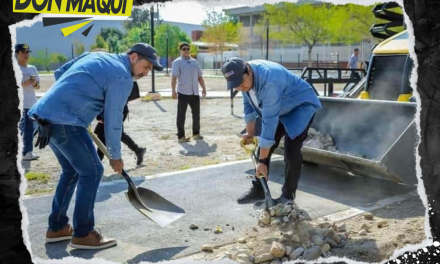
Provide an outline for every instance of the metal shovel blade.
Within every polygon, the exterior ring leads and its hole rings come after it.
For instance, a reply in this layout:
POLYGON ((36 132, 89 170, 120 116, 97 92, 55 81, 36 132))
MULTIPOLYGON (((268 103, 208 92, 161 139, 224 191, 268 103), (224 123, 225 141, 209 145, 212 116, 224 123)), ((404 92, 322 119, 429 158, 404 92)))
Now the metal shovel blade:
POLYGON ((172 223, 185 215, 185 211, 181 208, 167 200, 155 192, 145 188, 138 187, 134 190, 131 188, 125 193, 126 197, 131 204, 141 213, 160 226, 164 227, 172 223))

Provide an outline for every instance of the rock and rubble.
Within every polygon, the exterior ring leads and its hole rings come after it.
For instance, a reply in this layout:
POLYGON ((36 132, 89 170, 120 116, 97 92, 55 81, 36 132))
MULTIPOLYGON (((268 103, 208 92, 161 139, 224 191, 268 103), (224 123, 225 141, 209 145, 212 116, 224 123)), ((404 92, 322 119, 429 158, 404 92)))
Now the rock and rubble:
POLYGON ((240 247, 247 246, 247 250, 233 248, 225 256, 240 263, 257 263, 279 264, 291 260, 301 259, 306 260, 313 260, 322 257, 328 257, 332 255, 331 250, 334 248, 343 248, 349 235, 345 223, 337 224, 330 222, 313 223, 308 213, 294 204, 286 200, 287 202, 278 204, 274 207, 267 210, 262 210, 258 216, 258 220, 257 224, 262 228, 271 228, 274 230, 279 230, 277 237, 269 240, 261 240, 255 245, 239 243, 240 247), (237 256, 238 252, 240 252, 240 257, 237 256))

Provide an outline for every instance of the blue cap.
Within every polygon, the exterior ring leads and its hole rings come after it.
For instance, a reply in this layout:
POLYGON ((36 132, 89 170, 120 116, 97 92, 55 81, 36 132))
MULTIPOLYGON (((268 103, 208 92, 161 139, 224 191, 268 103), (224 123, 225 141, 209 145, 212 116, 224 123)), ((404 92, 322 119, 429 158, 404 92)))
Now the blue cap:
POLYGON ((240 86, 242 84, 243 80, 243 75, 245 71, 246 67, 246 64, 241 58, 235 57, 228 59, 223 65, 221 70, 223 74, 227 81, 227 89, 233 89, 240 86))
POLYGON ((29 45, 27 44, 16 44, 15 47, 15 51, 17 52, 21 51, 25 51, 32 52, 29 49, 29 45))
POLYGON ((148 44, 144 43, 139 43, 132 46, 129 50, 129 52, 135 52, 146 58, 147 60, 153 64, 153 66, 154 70, 161 71, 163 70, 163 66, 157 61, 157 56, 156 51, 153 47, 148 44))

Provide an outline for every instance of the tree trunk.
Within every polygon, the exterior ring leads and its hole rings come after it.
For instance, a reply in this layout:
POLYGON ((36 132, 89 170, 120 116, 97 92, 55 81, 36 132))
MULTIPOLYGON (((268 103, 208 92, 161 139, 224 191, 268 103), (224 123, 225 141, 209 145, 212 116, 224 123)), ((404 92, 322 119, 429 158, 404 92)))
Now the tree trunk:
POLYGON ((308 67, 312 67, 312 52, 313 46, 309 46, 308 49, 308 67))

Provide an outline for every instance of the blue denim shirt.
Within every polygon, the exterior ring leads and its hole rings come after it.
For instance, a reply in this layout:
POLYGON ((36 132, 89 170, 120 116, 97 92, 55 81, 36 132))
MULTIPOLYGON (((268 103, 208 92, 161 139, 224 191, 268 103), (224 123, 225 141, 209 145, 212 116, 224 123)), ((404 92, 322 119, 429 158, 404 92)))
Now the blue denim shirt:
POLYGON ((279 64, 273 62, 261 60, 254 60, 248 62, 254 74, 254 81, 252 89, 254 89, 259 106, 254 106, 248 92, 243 92, 244 110, 246 123, 254 122, 258 114, 262 119, 262 129, 259 142, 259 147, 264 148, 269 148, 275 144, 274 138, 279 121, 284 125, 287 135, 293 139, 302 133, 306 128, 311 118, 316 111, 321 108, 321 104, 312 87, 305 81, 299 77, 293 74, 279 64))
POLYGON ((31 108, 28 114, 31 117, 35 115, 48 120, 52 123, 56 124, 80 126, 87 128, 98 114, 104 109, 105 129, 106 145, 111 159, 121 159, 121 140, 123 113, 123 109, 131 92, 133 86, 133 82, 129 57, 125 54, 112 54, 101 52, 95 52, 91 53, 85 53, 75 59, 68 62, 54 72, 56 82, 38 102, 31 108))

